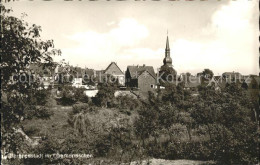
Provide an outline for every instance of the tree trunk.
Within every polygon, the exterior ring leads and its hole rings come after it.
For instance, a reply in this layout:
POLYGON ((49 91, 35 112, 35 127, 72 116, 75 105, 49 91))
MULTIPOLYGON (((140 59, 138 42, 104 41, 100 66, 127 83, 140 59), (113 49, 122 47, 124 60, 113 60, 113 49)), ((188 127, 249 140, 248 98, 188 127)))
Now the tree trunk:
POLYGON ((191 131, 191 130, 190 126, 186 126, 189 138, 190 142, 192 140, 191 131))
POLYGON ((209 132, 210 140, 212 139, 211 130, 209 124, 207 124, 208 132, 209 132))
POLYGON ((169 136, 171 143, 172 141, 172 135, 169 128, 167 129, 168 131, 169 136))
POLYGON ((143 148, 145 148, 145 140, 146 139, 142 138, 143 148))

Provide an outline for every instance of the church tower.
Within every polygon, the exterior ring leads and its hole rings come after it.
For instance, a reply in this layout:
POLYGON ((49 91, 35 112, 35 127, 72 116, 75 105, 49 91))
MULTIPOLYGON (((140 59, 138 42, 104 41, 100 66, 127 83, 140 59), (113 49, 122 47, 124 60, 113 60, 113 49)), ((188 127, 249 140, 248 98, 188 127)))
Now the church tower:
POLYGON ((170 56, 170 50, 169 43, 168 34, 167 36, 166 44, 165 53, 165 57, 163 61, 165 67, 165 65, 166 65, 170 67, 174 67, 172 65, 172 58, 170 56))
MULTIPOLYGON (((166 46, 165 51, 165 56, 163 60, 163 65, 160 67, 159 72, 160 75, 163 74, 162 78, 164 81, 168 81, 167 75, 172 75, 169 77, 173 77, 174 80, 176 80, 177 73, 175 69, 173 67, 172 62, 172 58, 170 56, 170 50, 169 43, 168 32, 167 34, 166 46)), ((163 85, 163 84, 164 83, 160 84, 163 85)))

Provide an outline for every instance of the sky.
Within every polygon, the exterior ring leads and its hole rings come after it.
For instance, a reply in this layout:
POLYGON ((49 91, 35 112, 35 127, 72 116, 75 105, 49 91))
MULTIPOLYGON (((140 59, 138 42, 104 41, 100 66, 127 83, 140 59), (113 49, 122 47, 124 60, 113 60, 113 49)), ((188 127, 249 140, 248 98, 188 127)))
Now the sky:
POLYGON ((20 18, 22 13, 27 13, 25 20, 30 24, 36 24, 42 26, 42 31, 41 35, 42 39, 53 39, 56 48, 61 49, 62 55, 54 58, 56 62, 64 59, 72 65, 77 66, 91 68, 98 70, 105 69, 112 61, 117 63, 121 70, 125 71, 128 65, 142 65, 153 66, 156 71, 163 63, 163 59, 165 55, 166 38, 168 34, 174 69, 179 73, 189 72, 195 74, 206 68, 212 69, 215 75, 219 75, 225 72, 230 72, 235 71, 244 74, 258 74, 259 70, 258 57, 259 59, 258 22, 258 0, 239 0, 233 1, 229 0, 191 1, 186 1, 182 0, 178 1, 65 1, 61 0, 49 1, 21 1, 10 2, 4 3, 5 7, 14 9, 12 15, 20 18))

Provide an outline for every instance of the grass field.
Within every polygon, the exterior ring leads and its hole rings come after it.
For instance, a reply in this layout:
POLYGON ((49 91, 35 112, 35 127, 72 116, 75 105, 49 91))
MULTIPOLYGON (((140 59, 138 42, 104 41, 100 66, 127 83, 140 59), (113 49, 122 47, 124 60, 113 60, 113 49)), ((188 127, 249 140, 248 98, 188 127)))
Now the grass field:
POLYGON ((66 107, 62 106, 57 106, 53 108, 54 115, 51 116, 50 119, 42 120, 44 119, 36 119, 28 120, 23 123, 23 126, 25 130, 35 130, 29 135, 30 137, 39 136, 46 136, 46 134, 50 134, 55 135, 59 140, 59 138, 63 138, 66 133, 66 131, 68 128, 69 127, 68 124, 67 119, 68 121, 68 114, 72 109, 71 105, 66 107))

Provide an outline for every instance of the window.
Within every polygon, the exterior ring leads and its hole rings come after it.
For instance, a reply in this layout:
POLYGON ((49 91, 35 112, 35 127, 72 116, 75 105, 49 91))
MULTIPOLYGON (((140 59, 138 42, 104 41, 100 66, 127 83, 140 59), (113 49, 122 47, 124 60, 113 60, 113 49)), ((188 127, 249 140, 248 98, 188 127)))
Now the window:
POLYGON ((155 85, 151 85, 151 88, 155 87, 153 86, 155 85))

